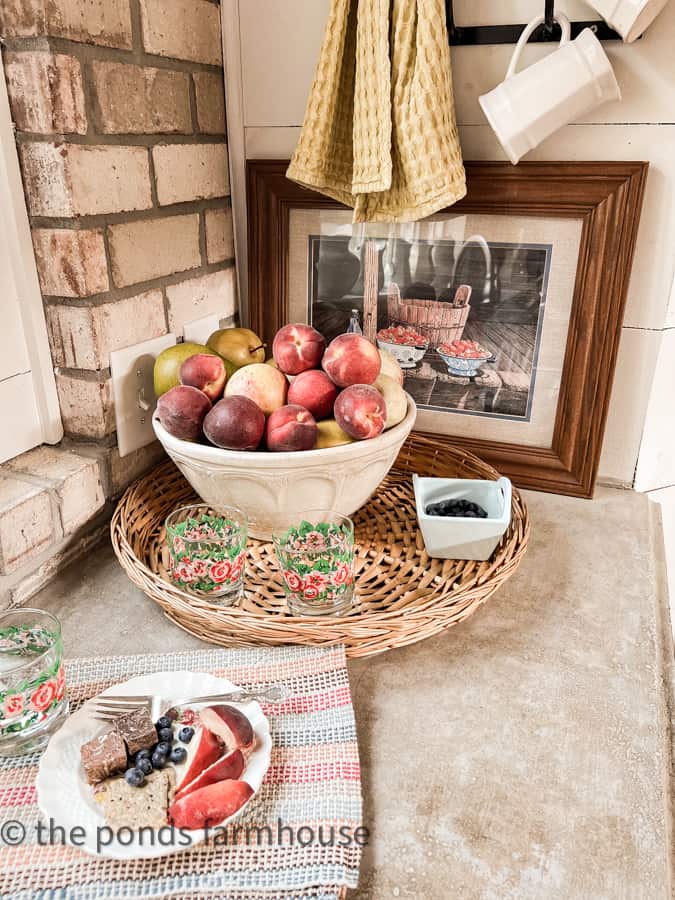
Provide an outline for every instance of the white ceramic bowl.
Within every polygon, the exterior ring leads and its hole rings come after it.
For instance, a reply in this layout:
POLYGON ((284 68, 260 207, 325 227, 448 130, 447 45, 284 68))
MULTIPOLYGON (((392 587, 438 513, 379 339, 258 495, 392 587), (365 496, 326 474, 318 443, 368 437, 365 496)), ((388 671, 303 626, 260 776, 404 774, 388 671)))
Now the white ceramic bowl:
POLYGON ((511 513, 512 485, 508 478, 502 477, 496 481, 463 479, 427 478, 413 474, 413 484, 415 493, 417 514, 427 553, 434 558, 484 561, 490 558, 510 523, 511 513), (477 503, 488 513, 487 518, 445 517, 425 514, 428 503, 462 499, 477 503))
POLYGON ((458 376, 464 376, 471 377, 475 376, 481 367, 493 356, 489 352, 478 358, 468 358, 444 353, 437 348, 438 355, 442 358, 446 365, 450 374, 458 376))
POLYGON ((290 526, 304 510, 330 508, 348 517, 368 500, 392 466, 415 421, 416 409, 414 400, 408 394, 408 409, 405 420, 373 439, 320 450, 291 452, 232 451, 176 439, 164 429, 155 414, 152 419, 155 433, 165 450, 204 502, 216 508, 226 505, 240 507, 249 519, 249 535, 257 538, 270 540, 272 529, 290 526))
POLYGON ((397 360, 402 368, 413 368, 424 356, 427 351, 428 347, 421 347, 410 345, 398 344, 385 341, 378 338, 377 343, 379 348, 387 351, 393 355, 397 360))

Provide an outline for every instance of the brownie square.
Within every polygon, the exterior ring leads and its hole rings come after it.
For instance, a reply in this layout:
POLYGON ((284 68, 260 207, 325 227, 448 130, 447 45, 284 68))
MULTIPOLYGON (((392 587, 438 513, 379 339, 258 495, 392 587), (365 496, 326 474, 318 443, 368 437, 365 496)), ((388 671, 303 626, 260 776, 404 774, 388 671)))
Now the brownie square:
POLYGON ((155 726, 149 712, 144 706, 116 719, 114 728, 126 744, 129 755, 132 756, 140 750, 149 749, 157 743, 158 738, 155 726))
POLYGON ((127 752, 124 742, 118 733, 113 730, 99 735, 83 745, 80 750, 81 758, 87 779, 90 784, 96 784, 113 774, 119 773, 127 768, 127 752))

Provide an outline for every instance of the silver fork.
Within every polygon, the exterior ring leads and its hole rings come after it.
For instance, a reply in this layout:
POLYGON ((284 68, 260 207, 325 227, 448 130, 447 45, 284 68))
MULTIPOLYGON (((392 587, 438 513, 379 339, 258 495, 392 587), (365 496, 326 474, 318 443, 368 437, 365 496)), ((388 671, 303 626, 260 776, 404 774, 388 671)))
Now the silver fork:
POLYGON ((263 690, 250 690, 238 689, 233 691, 196 697, 174 699, 161 697, 157 695, 130 695, 126 696, 110 695, 100 695, 88 701, 88 705, 93 710, 95 719, 109 721, 140 708, 146 708, 154 721, 174 708, 221 702, 241 702, 256 701, 266 703, 280 702, 289 696, 289 691, 281 686, 272 686, 263 690))

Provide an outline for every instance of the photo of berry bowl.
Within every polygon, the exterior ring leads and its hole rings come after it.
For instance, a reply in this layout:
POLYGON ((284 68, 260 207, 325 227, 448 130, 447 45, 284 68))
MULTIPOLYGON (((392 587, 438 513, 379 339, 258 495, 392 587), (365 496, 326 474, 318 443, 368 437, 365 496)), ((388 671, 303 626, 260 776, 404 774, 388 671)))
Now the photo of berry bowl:
POLYGON ((411 327, 399 326, 391 326, 380 330, 377 334, 377 343, 379 348, 387 351, 395 357, 402 368, 413 368, 421 361, 428 349, 429 339, 411 327))
POLYGON ((445 363, 450 374, 457 376, 474 377, 485 362, 492 358, 492 353, 474 341, 464 341, 461 340, 439 345, 436 351, 445 363))

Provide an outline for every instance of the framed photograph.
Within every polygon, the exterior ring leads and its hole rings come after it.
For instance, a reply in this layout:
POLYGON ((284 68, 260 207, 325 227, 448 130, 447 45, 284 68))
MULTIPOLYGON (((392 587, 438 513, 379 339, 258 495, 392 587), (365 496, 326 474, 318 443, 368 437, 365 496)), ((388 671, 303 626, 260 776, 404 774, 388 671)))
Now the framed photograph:
POLYGON ((468 196, 450 209, 416 223, 351 225, 352 211, 285 179, 286 161, 251 161, 248 165, 249 251, 249 324, 269 345, 277 328, 289 321, 311 322, 328 340, 348 330, 359 330, 398 359, 404 371, 404 386, 418 405, 417 430, 437 437, 441 453, 444 442, 467 447, 522 486, 590 498, 596 476, 647 169, 647 163, 476 163, 467 164, 468 196))

